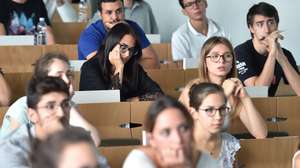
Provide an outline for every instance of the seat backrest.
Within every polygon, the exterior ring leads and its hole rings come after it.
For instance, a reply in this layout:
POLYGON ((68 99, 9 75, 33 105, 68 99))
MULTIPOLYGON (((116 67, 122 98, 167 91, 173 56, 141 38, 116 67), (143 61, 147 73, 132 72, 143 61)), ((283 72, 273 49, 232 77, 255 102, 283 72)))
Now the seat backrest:
POLYGON ((131 139, 131 133, 129 128, 121 128, 120 124, 129 123, 130 121, 130 103, 128 102, 121 102, 117 103, 108 103, 86 104, 82 104, 78 105, 78 109, 82 116, 91 124, 97 129, 100 134, 102 140, 103 139, 121 139, 125 138, 127 139, 131 139))
POLYGON ((291 167, 292 160, 293 154, 297 151, 299 142, 299 137, 279 137, 281 138, 259 139, 254 139, 240 140, 241 148, 238 153, 238 157, 239 163, 241 167, 250 168, 287 168, 291 167))

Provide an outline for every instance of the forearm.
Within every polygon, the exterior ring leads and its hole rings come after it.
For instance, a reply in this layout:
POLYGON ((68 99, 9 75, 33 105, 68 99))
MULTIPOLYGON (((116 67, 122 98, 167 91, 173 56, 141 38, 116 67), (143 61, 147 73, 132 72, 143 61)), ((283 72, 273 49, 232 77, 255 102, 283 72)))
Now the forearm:
POLYGON ((1 22, 0 24, 0 35, 6 35, 6 32, 3 24, 1 22))
POLYGON ((73 109, 72 111, 71 109, 70 116, 70 125, 81 127, 90 132, 91 134, 91 136, 96 146, 99 146, 101 142, 101 140, 98 133, 97 129, 88 122, 81 116, 77 110, 73 109))
POLYGON ((2 75, 1 73, 0 76, 0 104, 3 106, 8 106, 10 102, 11 93, 10 89, 5 80, 3 76, 2 75))
POLYGON ((289 84, 295 92, 298 95, 296 96, 300 96, 300 77, 296 70, 295 70, 289 62, 287 58, 285 56, 279 61, 279 65, 280 64, 287 79, 289 83, 289 84))
POLYGON ((143 54, 140 60, 140 64, 142 65, 144 69, 156 69, 160 68, 159 59, 156 53, 152 47, 151 45, 146 48, 145 47, 142 51, 142 55, 143 54))
POLYGON ((267 127, 265 122, 261 115, 257 110, 252 101, 250 97, 244 97, 246 98, 242 98, 241 101, 242 105, 241 110, 239 114, 241 120, 247 128, 252 135, 257 138, 265 138, 267 135, 267 127))
POLYGON ((151 58, 143 58, 143 56, 140 60, 140 64, 142 65, 144 69, 159 69, 160 67, 159 62, 158 64, 158 60, 151 58))
POLYGON ((274 74, 275 64, 276 60, 275 57, 269 56, 268 57, 265 63, 265 64, 261 73, 256 79, 254 82, 254 86, 270 86, 271 83, 273 79, 274 74))
POLYGON ((47 36, 47 44, 50 45, 55 44, 55 40, 52 30, 53 29, 49 26, 48 25, 46 30, 47 36))

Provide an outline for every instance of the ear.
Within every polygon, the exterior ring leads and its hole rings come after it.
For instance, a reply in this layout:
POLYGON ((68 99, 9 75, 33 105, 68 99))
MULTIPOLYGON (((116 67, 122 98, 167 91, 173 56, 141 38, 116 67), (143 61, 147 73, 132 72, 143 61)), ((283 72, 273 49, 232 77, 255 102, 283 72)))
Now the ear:
POLYGON ((99 19, 102 19, 102 12, 101 12, 98 10, 99 19))
POLYGON ((206 2, 204 2, 205 4, 205 8, 209 7, 208 6, 207 0, 203 0, 206 2))
POLYGON ((196 108, 191 107, 190 110, 191 115, 194 120, 197 120, 199 117, 199 112, 194 109, 196 108))
POLYGON ((254 30, 252 25, 249 25, 249 29, 252 34, 254 34, 254 30))
POLYGON ((184 8, 182 8, 181 11, 185 16, 188 16, 184 8))
POLYGON ((148 141, 150 146, 156 147, 156 144, 152 134, 151 133, 147 133, 147 135, 148 141))
POLYGON ((35 124, 39 122, 39 116, 36 110, 31 108, 28 108, 28 114, 27 114, 30 121, 35 124))

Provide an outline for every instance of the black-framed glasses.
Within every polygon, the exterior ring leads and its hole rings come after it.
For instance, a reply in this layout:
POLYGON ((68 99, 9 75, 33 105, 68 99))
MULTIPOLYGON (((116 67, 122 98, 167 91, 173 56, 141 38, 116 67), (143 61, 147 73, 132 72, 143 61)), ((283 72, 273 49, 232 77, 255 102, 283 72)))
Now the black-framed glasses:
POLYGON ((197 0, 183 4, 184 8, 189 8, 193 7, 194 3, 195 5, 199 5, 203 3, 204 3, 205 0, 197 0))
POLYGON ((222 55, 214 54, 216 55, 210 55, 206 56, 207 59, 208 57, 211 61, 216 63, 219 62, 220 58, 221 58, 226 62, 231 62, 233 59, 233 55, 230 53, 226 53, 222 55))
POLYGON ((66 75, 69 80, 73 80, 75 75, 74 76, 74 71, 70 70, 69 69, 66 73, 66 75))
POLYGON ((47 102, 47 104, 43 106, 39 106, 36 108, 41 108, 45 109, 49 111, 57 111, 60 106, 63 110, 64 111, 69 111, 71 109, 72 105, 71 101, 69 99, 65 99, 67 100, 64 100, 60 103, 59 104, 55 102, 47 102))
POLYGON ((80 168, 98 168, 102 167, 98 164, 94 166, 88 165, 80 166, 80 168))
POLYGON ((205 108, 199 108, 199 110, 203 111, 210 117, 214 117, 217 111, 219 111, 220 115, 223 116, 227 115, 230 111, 230 108, 224 105, 225 106, 221 106, 220 108, 209 107, 205 108))
POLYGON ((137 54, 137 50, 136 52, 135 47, 129 47, 128 45, 123 43, 124 44, 120 43, 119 42, 120 48, 120 52, 123 54, 127 52, 128 51, 129 51, 129 55, 136 55, 137 54))

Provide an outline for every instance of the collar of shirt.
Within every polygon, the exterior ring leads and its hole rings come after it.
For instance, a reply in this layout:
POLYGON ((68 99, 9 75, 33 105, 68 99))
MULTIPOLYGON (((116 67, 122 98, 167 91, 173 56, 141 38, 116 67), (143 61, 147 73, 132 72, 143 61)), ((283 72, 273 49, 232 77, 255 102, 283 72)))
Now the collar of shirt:
POLYGON ((134 9, 139 7, 141 5, 140 2, 137 2, 135 1, 132 7, 133 8, 129 8, 125 7, 125 9, 133 11, 134 9))
MULTIPOLYGON (((208 19, 208 31, 207 36, 211 36, 210 35, 215 33, 219 31, 217 26, 215 24, 211 19, 208 19)), ((190 19, 188 22, 188 28, 190 32, 197 36, 204 36, 203 34, 198 32, 191 24, 190 19)))

